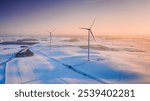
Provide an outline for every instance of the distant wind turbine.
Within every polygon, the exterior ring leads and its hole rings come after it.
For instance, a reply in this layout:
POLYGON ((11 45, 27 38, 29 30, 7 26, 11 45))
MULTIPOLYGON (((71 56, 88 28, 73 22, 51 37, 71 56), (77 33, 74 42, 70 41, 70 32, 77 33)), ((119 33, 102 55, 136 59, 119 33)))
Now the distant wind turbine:
POLYGON ((52 32, 56 31, 55 30, 54 28, 52 31, 45 30, 48 32, 49 32, 49 36, 50 48, 52 47, 52 32))
POLYGON ((89 28, 81 28, 79 29, 84 29, 88 31, 88 61, 90 61, 90 35, 92 35, 93 39, 96 41, 93 33, 91 29, 92 29, 93 24, 94 24, 96 19, 95 18, 92 24, 89 28))

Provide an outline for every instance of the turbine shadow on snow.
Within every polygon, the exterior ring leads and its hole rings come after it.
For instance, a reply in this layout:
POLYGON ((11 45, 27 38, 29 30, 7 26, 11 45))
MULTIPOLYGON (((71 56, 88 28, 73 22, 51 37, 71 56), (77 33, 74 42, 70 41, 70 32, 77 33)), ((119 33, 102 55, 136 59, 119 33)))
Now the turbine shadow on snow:
MULTIPOLYGON (((90 74, 89 76, 89 72, 85 72, 84 70, 81 70, 77 67, 83 66, 81 67, 86 67, 86 64, 87 66, 89 62, 85 63, 80 65, 74 66, 69 65, 65 63, 63 63, 65 67, 66 66, 69 66, 66 68, 69 68, 75 72, 76 72, 83 75, 84 76, 89 77, 94 80, 101 80, 101 79, 109 81, 109 80, 113 80, 117 81, 124 80, 135 79, 141 76, 139 75, 138 74, 126 71, 122 71, 116 70, 110 67, 105 65, 100 65, 102 66, 98 68, 101 68, 100 71, 97 71, 97 69, 93 70, 96 74, 100 74, 96 76, 93 75, 95 74, 90 74)), ((34 71, 35 74, 39 74, 38 75, 39 80, 43 83, 48 83, 52 80, 55 80, 61 78, 79 79, 81 79, 80 76, 71 75, 68 70, 64 71, 63 69, 59 68, 59 64, 58 66, 57 64, 58 67, 56 68, 51 69, 45 68, 41 68, 43 67, 45 67, 41 64, 36 67, 37 68, 39 68, 37 69, 41 71, 34 71), (52 74, 54 75, 51 75, 52 74)), ((91 68, 97 67, 95 66, 98 65, 93 63, 91 68)), ((57 66, 52 61, 52 67, 53 67, 57 66)), ((63 62, 61 62, 58 59, 57 61, 61 63, 63 62)), ((48 61, 51 61, 51 59, 48 59, 48 61)), ((100 83, 104 83, 106 82, 102 82, 100 83)), ((29 81, 32 82, 32 81, 33 80, 29 81)))

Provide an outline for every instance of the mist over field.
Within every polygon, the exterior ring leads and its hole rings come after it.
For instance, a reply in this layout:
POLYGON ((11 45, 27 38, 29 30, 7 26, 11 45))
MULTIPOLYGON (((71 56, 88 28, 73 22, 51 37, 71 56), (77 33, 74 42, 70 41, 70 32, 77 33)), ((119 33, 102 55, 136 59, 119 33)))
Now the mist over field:
POLYGON ((0 72, 0 84, 27 84, 31 83, 36 84, 110 84, 142 84, 140 83, 149 84, 150 82, 150 19, 150 0, 0 0, 0 72))
POLYGON ((17 83, 35 83, 33 84, 42 83, 56 83, 54 84, 63 83, 68 83, 75 84, 82 83, 80 84, 93 83, 124 83, 150 83, 150 67, 149 69, 150 64, 149 59, 150 61, 150 48, 149 46, 150 42, 150 38, 128 38, 112 37, 100 37, 96 38, 96 43, 93 39, 91 42, 90 61, 87 61, 87 37, 54 37, 52 42, 52 46, 50 49, 49 42, 49 38, 45 37, 37 37, 39 38, 33 37, 1 37, 0 50, 0 71, 1 69, 0 78, 0 83, 10 83, 8 84, 17 83))

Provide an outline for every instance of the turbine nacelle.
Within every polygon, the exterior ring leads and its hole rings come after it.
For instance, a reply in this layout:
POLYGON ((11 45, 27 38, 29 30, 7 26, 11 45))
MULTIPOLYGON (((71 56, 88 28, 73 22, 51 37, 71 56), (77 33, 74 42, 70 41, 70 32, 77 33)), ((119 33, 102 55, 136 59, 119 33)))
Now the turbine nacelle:
POLYGON ((92 31, 93 30, 91 30, 94 24, 96 19, 95 18, 91 26, 89 27, 91 28, 79 28, 81 29, 88 30, 88 31, 92 36, 95 42, 96 40, 92 31))
POLYGON ((81 29, 90 30, 92 29, 86 28, 79 28, 81 29))
POLYGON ((51 30, 53 31, 45 30, 50 33, 51 33, 55 31, 55 29, 51 30))

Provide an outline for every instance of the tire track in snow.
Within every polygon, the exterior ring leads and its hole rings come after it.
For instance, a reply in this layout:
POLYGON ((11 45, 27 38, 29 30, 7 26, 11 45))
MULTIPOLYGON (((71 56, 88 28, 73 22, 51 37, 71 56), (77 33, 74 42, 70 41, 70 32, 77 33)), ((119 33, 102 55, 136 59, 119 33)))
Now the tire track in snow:
MULTIPOLYGON (((38 69, 37 68, 36 64, 32 62, 34 61, 30 60, 31 61, 27 63, 30 64, 32 68, 33 71, 36 72, 36 76, 39 77, 39 73, 40 73, 38 69)), ((21 84, 25 84, 35 81, 40 80, 38 79, 37 78, 32 80, 26 81, 21 82, 21 84)), ((27 67, 28 67, 28 66, 27 65, 27 67)))
POLYGON ((22 82, 22 75, 20 70, 18 66, 16 66, 17 72, 18 77, 19 75, 18 79, 19 78, 18 80, 21 80, 18 82, 22 82))
MULTIPOLYGON (((6 81, 6 69, 7 63, 16 58, 16 54, 31 48, 35 45, 30 45, 32 46, 29 46, 25 48, 19 50, 19 51, 12 53, 12 56, 8 59, 5 61, 1 63, 0 62, 0 66, 5 65, 5 71, 4 78, 6 81)), ((18 67, 17 70, 18 72, 17 73, 19 77, 21 82, 22 82, 22 79, 21 75, 20 70, 18 67)))
MULTIPOLYGON (((32 66, 33 70, 35 73, 37 77, 36 79, 31 80, 23 82, 22 83, 22 84, 31 83, 31 82, 41 80, 41 78, 39 78, 41 74, 40 70, 41 71, 42 70, 36 67, 38 67, 37 63, 36 63, 31 60, 30 61, 31 66, 32 64, 31 68, 32 66)), ((36 57, 38 61, 44 62, 42 61, 44 60, 40 59, 42 58, 36 57)))
MULTIPOLYGON (((41 55, 45 56, 54 61, 62 65, 75 72, 82 75, 94 80, 98 81, 99 82, 104 84, 108 84, 108 83, 93 76, 89 74, 83 72, 74 68, 73 66, 63 63, 60 61, 56 59, 49 56, 48 56, 39 50, 36 49, 37 53, 36 51, 36 54, 40 53, 41 55)), ((33 52, 35 52, 34 50, 33 52)))

